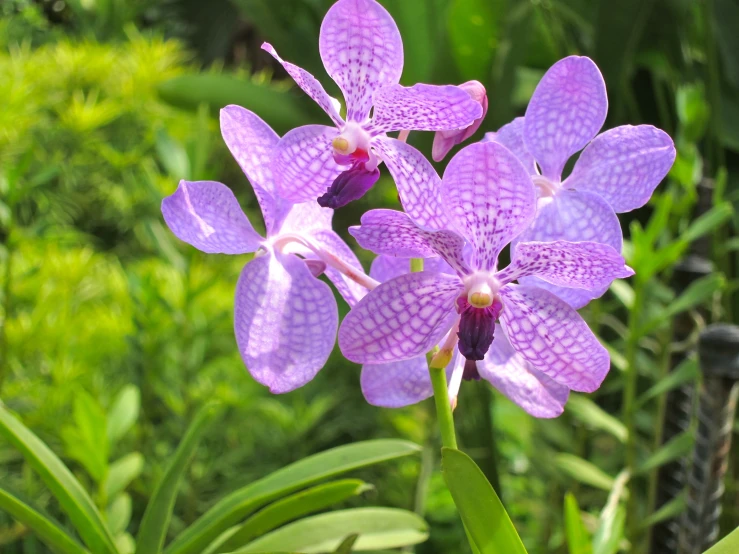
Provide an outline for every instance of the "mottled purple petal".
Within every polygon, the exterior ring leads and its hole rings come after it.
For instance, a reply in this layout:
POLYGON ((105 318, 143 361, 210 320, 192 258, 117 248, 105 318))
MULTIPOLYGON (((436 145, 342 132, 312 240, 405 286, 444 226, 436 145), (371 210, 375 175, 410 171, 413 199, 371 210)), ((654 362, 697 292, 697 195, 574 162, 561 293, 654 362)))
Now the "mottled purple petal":
POLYGON ((338 127, 342 126, 344 122, 339 113, 337 100, 328 95, 319 81, 313 75, 301 68, 289 62, 284 61, 277 53, 270 43, 262 43, 262 49, 266 51, 278 61, 301 89, 309 95, 327 114, 338 127))
MULTIPOLYGON (((396 277, 410 272, 410 258, 400 258, 383 254, 376 257, 371 266, 369 275, 374 279, 382 283, 396 277)), ((436 257, 434 258, 424 258, 424 270, 434 272, 454 275, 455 271, 441 258, 436 257)))
POLYGON ((430 162, 415 148, 396 139, 385 137, 374 137, 373 146, 379 151, 380 155, 395 181, 404 211, 411 217, 416 224, 431 229, 443 229, 448 227, 448 219, 440 200, 441 180, 430 162))
POLYGON ((289 233, 298 235, 309 234, 315 231, 326 230, 330 230, 332 227, 333 210, 320 207, 315 201, 310 201, 292 205, 279 231, 282 235, 289 233))
POLYGON ((371 123, 367 130, 374 134, 404 130, 433 131, 463 129, 469 126, 482 116, 482 107, 463 90, 453 85, 434 85, 418 84, 411 87, 404 87, 400 85, 391 85, 378 90, 374 95, 374 108, 371 123))
POLYGON ((292 130, 283 137, 275 148, 272 169, 275 179, 278 194, 287 199, 296 203, 314 200, 326 191, 336 177, 347 168, 338 165, 334 160, 331 142, 338 135, 336 128, 318 125, 307 125, 292 130))
POLYGON ((345 357, 357 363, 381 363, 406 360, 422 355, 436 345, 449 330, 457 316, 453 303, 462 290, 462 282, 456 277, 424 271, 403 275, 380 285, 361 300, 344 319, 339 332, 339 344, 345 357))
POLYGON ((592 242, 578 242, 556 241, 554 242, 520 242, 516 247, 514 259, 510 265, 496 275, 500 282, 505 284, 526 276, 536 276, 545 281, 558 286, 579 288, 589 290, 598 290, 609 285, 615 279, 628 277, 634 274, 633 270, 625 265, 624 258, 609 245, 592 242))
POLYGON ((604 80, 595 63, 587 57, 570 56, 556 63, 546 72, 534 92, 525 114, 524 137, 528 151, 534 156, 545 177, 558 182, 566 162, 571 156, 586 146, 600 130, 606 118, 608 103, 604 80))
POLYGON ((583 392, 592 392, 600 386, 610 367, 608 351, 601 345, 577 312, 558 297, 538 287, 507 285, 501 289, 504 307, 501 317, 501 323, 513 349, 517 352, 537 370, 573 390, 583 392))
POLYGON ((536 193, 531 177, 514 154, 496 142, 475 143, 464 148, 452 158, 444 174, 442 188, 442 199, 454 227, 468 239, 475 249, 474 262, 475 268, 488 270, 495 269, 498 256, 503 247, 530 224, 535 214, 536 193))
POLYGON ((486 115, 488 108, 488 101, 485 88, 479 81, 469 81, 458 86, 466 91, 470 97, 482 106, 482 114, 469 126, 463 129, 444 131, 437 131, 435 134, 432 149, 432 159, 437 162, 442 161, 452 148, 470 138, 479 128, 486 115))
POLYGON ((423 258, 440 256, 460 273, 470 272, 464 260, 464 239, 454 231, 442 230, 436 231, 423 229, 417 226, 406 213, 387 209, 376 209, 366 212, 362 217, 360 226, 350 227, 349 231, 362 247, 376 253, 408 258, 423 258))
POLYGON ((536 173, 536 168, 535 161, 532 154, 527 149, 523 138, 524 122, 524 117, 518 117, 511 122, 503 126, 496 132, 492 132, 486 133, 483 141, 493 141, 503 145, 516 155, 526 169, 533 175, 536 173))
POLYGON ((226 186, 220 183, 209 181, 190 182, 182 180, 174 194, 163 199, 161 208, 164 219, 171 231, 181 240, 206 253, 240 254, 256 251, 264 240, 258 235, 242 210, 232 191, 226 186))
MULTIPOLYGON (((331 230, 322 230, 311 233, 311 237, 316 241, 330 253, 360 272, 364 274, 364 269, 354 253, 338 234, 331 230)), ((325 272, 328 277, 345 300, 352 307, 369 292, 362 286, 348 276, 334 268, 329 266, 325 272)))
POLYGON ((562 185, 567 188, 597 193, 605 199, 616 212, 626 212, 640 207, 647 203, 656 187, 667 174, 674 162, 676 153, 672 139, 664 132, 650 125, 629 126, 625 125, 605 132, 596 137, 584 150, 575 165, 571 174, 562 185))
MULTIPOLYGON (((574 242, 591 241, 606 244, 621 252, 622 244, 622 232, 618 218, 606 201, 598 195, 587 192, 561 190, 553 197, 546 197, 538 199, 538 209, 535 221, 523 234, 516 238, 512 245, 512 256, 515 260, 515 247, 518 242, 533 241, 546 242, 560 240, 574 242)), ((594 291, 557 287, 534 277, 523 277, 518 281, 522 284, 539 286, 554 293, 576 309, 583 307, 591 300, 605 293, 607 286, 594 291)))
POLYGON ((220 111, 220 127, 223 138, 232 154, 251 183, 262 211, 268 236, 278 227, 282 218, 290 207, 289 203, 276 196, 270 163, 272 151, 279 141, 279 136, 260 118, 252 112, 236 105, 228 105, 220 111))
POLYGON ((373 0, 339 0, 328 11, 321 26, 319 44, 321 57, 328 73, 342 90, 347 106, 347 121, 363 122, 368 116, 372 105, 372 95, 374 91, 386 85, 398 83, 402 72, 403 64, 403 43, 397 26, 387 10, 373 0))
POLYGON ((553 418, 561 415, 569 396, 569 389, 536 370, 519 354, 512 348, 501 326, 497 324, 493 343, 484 360, 477 362, 477 368, 482 378, 489 382, 502 393, 532 416, 540 418, 553 418))
POLYGON ((424 354, 411 359, 383 364, 367 364, 362 367, 360 381, 363 394, 368 403, 375 406, 390 408, 396 408, 415 404, 433 395, 433 390, 430 379, 427 360, 424 354))
POLYGON ((266 386, 274 393, 286 393, 308 383, 325 364, 335 342, 338 319, 337 305, 330 287, 313 276, 304 262, 294 255, 275 253, 256 257, 246 265, 239 279, 236 292, 234 322, 237 341, 243 360, 254 379, 266 386))

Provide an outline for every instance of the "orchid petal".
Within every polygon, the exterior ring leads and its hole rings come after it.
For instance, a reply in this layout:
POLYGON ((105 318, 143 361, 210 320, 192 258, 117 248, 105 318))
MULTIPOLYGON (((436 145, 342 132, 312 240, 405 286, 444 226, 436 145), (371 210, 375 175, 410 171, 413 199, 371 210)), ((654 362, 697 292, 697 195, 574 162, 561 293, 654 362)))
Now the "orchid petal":
MULTIPOLYGON (((553 197, 546 197, 538 199, 538 209, 535 221, 523 234, 516 238, 512 246, 512 259, 516 258, 515 247, 518 242, 533 241, 547 242, 561 240, 576 242, 590 241, 609 245, 621 253, 623 237, 618 218, 606 201, 598 195, 587 192, 561 190, 553 197)), ((554 286, 536 277, 523 277, 518 281, 522 284, 539 286, 557 295, 577 310, 592 300, 605 294, 606 287, 592 291, 554 286)))
POLYGON ((565 386, 558 383, 535 369, 519 354, 512 347, 501 326, 496 325, 493 343, 490 348, 484 360, 477 361, 477 368, 481 377, 489 382, 502 393, 532 416, 540 418, 553 418, 562 414, 569 395, 569 389, 565 386))
POLYGON ((426 353, 448 332, 457 316, 453 305, 462 290, 462 282, 456 277, 426 271, 403 275, 380 285, 361 300, 344 319, 339 332, 339 345, 345 357, 357 363, 380 363, 407 360, 426 353))
POLYGON ((220 127, 223 138, 231 153, 251 183, 262 211, 268 236, 278 228, 281 220, 290 207, 289 203, 275 195, 274 182, 270 164, 271 153, 279 141, 279 137, 264 121, 251 111, 235 105, 228 105, 220 111, 220 127))
POLYGON ((535 214, 535 189, 530 175, 515 156, 503 146, 495 142, 470 144, 454 156, 447 167, 442 182, 442 201, 447 210, 452 224, 475 247, 474 264, 476 269, 493 270, 497 263, 497 258, 502 248, 530 224, 535 214))
POLYGON ((264 241, 253 228, 230 188, 220 183, 209 181, 190 182, 182 180, 174 194, 163 199, 161 208, 164 219, 171 231, 181 240, 206 253, 241 254, 256 251, 264 241))
MULTIPOLYGON (((312 233, 311 236, 316 241, 330 253, 338 258, 346 264, 364 274, 364 269, 354 253, 338 234, 331 230, 321 230, 312 233)), ((363 286, 358 283, 349 276, 332 267, 328 266, 325 272, 328 277, 351 308, 362 298, 367 294, 368 290, 363 286)))
POLYGON ((628 277, 634 274, 633 270, 625 265, 625 259, 609 245, 592 242, 578 242, 556 241, 554 242, 522 242, 517 245, 513 262, 495 276, 501 283, 506 284, 525 276, 535 276, 551 284, 564 287, 579 288, 593 291, 608 287, 614 279, 628 277))
POLYGON ((342 127, 344 122, 337 110, 338 101, 329 96, 319 81, 313 75, 301 68, 289 62, 284 61, 270 44, 265 42, 261 48, 266 51, 278 61, 301 89, 313 99, 327 114, 338 127, 342 127))
POLYGON ((314 200, 325 191, 344 169, 334 161, 332 142, 339 132, 334 128, 318 125, 307 125, 292 130, 283 137, 275 148, 272 169, 275 179, 278 195, 296 203, 314 200))
POLYGON ((433 390, 430 378, 427 360, 424 354, 411 359, 381 364, 365 364, 362 368, 360 381, 363 394, 368 403, 375 406, 390 408, 396 408, 415 404, 433 395, 433 390))
POLYGON ((372 94, 381 87, 399 82, 403 66, 403 43, 397 26, 386 9, 373 0, 339 0, 328 11, 321 25, 319 43, 320 54, 327 72, 342 90, 347 106, 347 121, 363 122, 368 116, 372 105, 372 94))
POLYGON ((486 133, 483 141, 493 141, 503 145, 511 151, 520 160, 523 165, 532 175, 536 173, 536 167, 534 158, 528 150, 527 150, 523 135, 524 129, 524 117, 518 117, 509 123, 503 126, 496 132, 492 132, 486 133))
MULTIPOLYGON (((400 258, 383 254, 376 257, 371 266, 369 276, 381 283, 389 280, 395 277, 411 272, 410 264, 411 264, 410 258, 400 258)), ((434 272, 454 275, 455 271, 441 257, 424 258, 424 270, 434 272)))
POLYGON ((333 210, 320 207, 315 201, 310 201, 297 204, 292 204, 280 229, 280 234, 288 234, 286 233, 301 235, 309 234, 315 231, 328 230, 332 229, 332 224, 333 210))
POLYGON ((565 164, 571 156, 586 146, 600 130, 606 118, 608 104, 605 83, 597 65, 587 57, 570 56, 554 64, 545 74, 534 91, 525 115, 524 128, 524 137, 528 151, 534 156, 544 176, 558 183, 565 164))
POLYGON ((598 341, 579 314, 567 304, 554 295, 538 287, 509 285, 500 290, 504 305, 500 320, 504 331, 513 349, 536 369, 561 384, 575 391, 592 392, 600 386, 610 367, 610 359, 607 351, 598 341))
POLYGON ((384 87, 374 93, 374 108, 371 123, 367 130, 373 134, 404 130, 433 131, 454 130, 463 129, 471 125, 482 116, 483 110, 482 106, 460 87, 451 85, 435 85, 417 84, 411 87, 396 85, 384 87))
POLYGON ((295 256, 275 252, 256 257, 245 266, 238 281, 236 292, 234 322, 237 341, 243 360, 254 379, 266 386, 274 393, 287 393, 308 383, 325 364, 333 348, 338 322, 338 308, 330 287, 314 277, 304 262, 295 256))
POLYGON ((414 224, 408 214, 393 210, 381 209, 367 211, 362 217, 360 226, 350 227, 349 231, 361 246, 376 253, 408 258, 423 258, 440 256, 461 274, 469 272, 463 253, 465 243, 463 238, 453 231, 445 230, 436 231, 423 229, 414 224))
POLYGON ((590 191, 603 197, 616 212, 626 212, 640 207, 647 203, 657 185, 662 181, 674 163, 676 152, 672 139, 664 132, 650 125, 629 126, 625 125, 605 132, 596 137, 583 151, 563 186, 581 191, 590 191))

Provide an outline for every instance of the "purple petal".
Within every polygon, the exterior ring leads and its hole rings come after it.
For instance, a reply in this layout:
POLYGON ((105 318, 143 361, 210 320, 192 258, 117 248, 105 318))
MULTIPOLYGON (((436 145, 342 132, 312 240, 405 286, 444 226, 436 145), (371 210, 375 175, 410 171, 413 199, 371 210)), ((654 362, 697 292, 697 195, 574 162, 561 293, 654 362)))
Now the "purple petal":
POLYGON ((501 317, 501 324, 513 348, 535 369, 573 390, 583 392, 592 392, 600 386, 610 367, 608 351, 602 346, 576 311, 556 296, 538 287, 507 285, 501 289, 504 307, 501 317))
POLYGON ((515 155, 516 155, 526 169, 533 175, 536 173, 536 168, 535 161, 533 157, 526 147, 523 136, 524 128, 524 117, 518 117, 511 122, 503 126, 496 132, 492 132, 486 133, 483 141, 493 141, 503 145, 515 155))
POLYGON ((417 84, 412 87, 404 87, 400 85, 391 85, 378 90, 374 95, 374 108, 371 123, 367 130, 373 134, 404 130, 436 131, 464 129, 474 123, 483 113, 482 107, 461 88, 451 85, 444 86, 417 84))
POLYGON ((275 253, 256 257, 246 265, 239 279, 236 292, 234 322, 237 341, 243 360, 254 379, 266 386, 274 393, 287 393, 308 383, 325 364, 335 342, 338 319, 337 305, 330 287, 313 276, 304 262, 294 255, 275 253))
POLYGON ((372 171, 365 169, 363 162, 360 164, 355 164, 352 168, 341 173, 337 176, 327 189, 323 195, 318 197, 317 201, 320 206, 335 210, 363 197, 375 183, 379 180, 380 174, 379 170, 375 167, 372 171))
POLYGON ((501 326, 497 324, 493 343, 484 360, 477 362, 477 368, 482 378, 488 381, 497 389, 532 416, 540 418, 553 418, 559 416, 563 411, 569 395, 569 389, 536 370, 519 354, 512 347, 501 326))
POLYGON ((403 275, 380 285, 361 300, 344 319, 339 332, 339 344, 342 352, 346 358, 357 363, 380 363, 407 360, 426 353, 448 332, 457 316, 454 303, 462 289, 462 284, 458 277, 424 271, 403 275))
POLYGON ((320 54, 327 72, 340 87, 347 103, 347 121, 363 122, 368 116, 372 105, 372 93, 382 87, 399 82, 403 66, 403 44, 398 28, 391 16, 382 6, 373 0, 339 0, 328 11, 321 26, 319 44, 320 54))
POLYGON ((337 106, 339 105, 338 101, 327 94, 320 82, 312 75, 308 72, 297 66, 281 59, 271 44, 264 42, 261 48, 270 54, 283 66, 286 71, 294 80, 298 86, 312 98, 330 117, 337 127, 342 127, 344 122, 339 114, 337 106))
POLYGON ((296 128, 287 133, 276 146, 272 163, 272 169, 275 179, 278 194, 291 201, 297 203, 313 200, 326 191, 326 189, 346 167, 339 166, 334 160, 331 142, 339 132, 334 128, 318 125, 309 125, 296 128))
POLYGON ((315 201, 311 201, 292 205, 282 225, 279 230, 281 234, 292 234, 303 235, 322 230, 330 230, 332 227, 333 210, 320 207, 315 201))
POLYGON ((448 219, 440 200, 441 180, 430 162, 415 148, 396 139, 385 137, 374 137, 372 146, 377 149, 396 183, 400 199, 404 210, 414 221, 418 225, 432 229, 441 229, 448 228, 448 219))
POLYGON ((513 262, 496 276, 502 284, 508 283, 526 276, 535 276, 554 285, 573 288, 579 288, 593 291, 608 287, 616 278, 625 278, 634 274, 633 270, 625 265, 625 259, 609 245, 592 242, 578 242, 556 241, 554 242, 521 242, 517 245, 513 262))
POLYGON ((220 111, 220 125, 222 136, 230 151, 251 183, 263 214, 268 236, 278 228, 281 220, 291 205, 275 195, 273 175, 270 168, 271 153, 279 141, 279 136, 260 118, 252 112, 236 105, 228 105, 220 111))
POLYGON ((256 251, 264 241, 253 228, 240 206, 232 191, 226 186, 220 183, 209 181, 190 182, 182 180, 174 194, 163 199, 161 209, 166 223, 172 232, 181 240, 206 253, 240 254, 256 251))
MULTIPOLYGON (((314 232, 311 236, 323 247, 329 252, 350 266, 358 270, 359 272, 364 273, 364 269, 354 253, 338 234, 331 230, 323 230, 314 232)), ((328 277, 351 308, 362 298, 369 292, 362 286, 348 276, 334 268, 329 266, 325 272, 328 277)))
POLYGON ((667 174, 675 160, 676 152, 672 139, 664 132, 650 125, 629 126, 625 125, 605 132, 596 137, 584 150, 575 165, 571 174, 562 185, 567 188, 597 193, 605 199, 616 212, 626 212, 640 207, 647 203, 656 187, 667 174))
POLYGON ((598 68, 593 61, 586 57, 570 56, 554 64, 545 74, 536 88, 526 111, 524 126, 524 137, 528 151, 533 155, 540 167, 544 176, 558 183, 566 161, 574 154, 586 146, 600 130, 606 118, 608 103, 604 80, 598 68))
POLYGON ((444 158, 455 145, 460 144, 472 136, 479 128, 486 115, 488 108, 488 101, 485 88, 479 81, 469 81, 458 86, 467 92, 470 97, 482 106, 482 115, 475 120, 471 125, 464 129, 448 131, 437 131, 435 134, 432 149, 432 159, 437 162, 441 162, 444 158))
POLYGON ((350 227, 349 231, 361 246, 376 253, 405 258, 424 258, 440 256, 461 274, 469 272, 463 253, 465 243, 463 238, 453 231, 444 230, 436 231, 423 229, 414 224, 408 214, 393 210, 381 209, 367 211, 362 217, 360 226, 350 227))
MULTIPOLYGON (((400 258, 383 254, 376 257, 371 266, 369 275, 374 279, 382 283, 400 275, 410 273, 410 258, 400 258)), ((442 259, 438 257, 424 259, 424 270, 434 272, 454 275, 455 271, 442 259)))
POLYGON ((475 247, 474 264, 477 269, 491 270, 495 268, 498 256, 503 247, 530 224, 535 214, 536 193, 531 177, 514 155, 497 142, 474 143, 464 148, 452 158, 444 174, 442 188, 442 199, 453 225, 475 247))
POLYGON ((383 364, 365 364, 362 368, 360 380, 363 394, 368 403, 375 406, 391 408, 396 408, 415 404, 433 395, 427 360, 424 354, 411 359, 383 364))
MULTIPOLYGON (((515 247, 518 242, 533 241, 549 242, 559 240, 574 242, 590 241, 606 244, 621 252, 622 244, 622 232, 618 218, 606 201, 596 194, 585 192, 561 190, 553 197, 539 198, 537 216, 532 226, 516 239, 512 246, 512 256, 515 260, 515 247)), ((518 281, 522 284, 539 286, 554 293, 576 309, 583 307, 591 300, 605 293, 607 286, 594 291, 557 287, 534 277, 523 277, 518 281)))

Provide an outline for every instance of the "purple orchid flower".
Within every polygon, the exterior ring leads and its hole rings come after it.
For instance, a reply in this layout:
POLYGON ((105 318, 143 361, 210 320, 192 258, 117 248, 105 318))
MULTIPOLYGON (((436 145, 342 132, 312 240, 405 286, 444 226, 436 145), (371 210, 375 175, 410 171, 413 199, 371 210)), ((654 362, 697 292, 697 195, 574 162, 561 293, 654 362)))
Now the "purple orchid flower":
POLYGON ((437 131, 435 134, 432 149, 432 159, 437 162, 442 161, 452 148, 470 138, 479 128, 487 113, 488 107, 488 101, 485 88, 479 81, 469 81, 458 86, 464 90, 477 102, 481 105, 483 111, 481 116, 465 129, 444 131, 437 131))
POLYGON ((403 45, 397 26, 388 12, 374 0, 339 0, 328 11, 321 26, 319 42, 320 54, 327 72, 340 88, 346 101, 347 113, 346 121, 339 115, 340 103, 326 93, 321 84, 308 72, 280 58, 272 46, 266 43, 262 47, 276 58, 300 87, 324 109, 336 126, 310 125, 297 128, 287 133, 277 145, 273 166, 277 190, 281 196, 295 202, 303 202, 318 199, 319 205, 335 209, 363 196, 379 178, 378 165, 382 158, 375 150, 386 140, 385 133, 406 130, 445 131, 466 128, 482 115, 482 107, 464 89, 454 86, 436 86, 421 84, 408 88, 398 84, 403 69, 403 45))
MULTIPOLYGON (((524 118, 518 118, 495 133, 487 133, 486 139, 501 143, 515 153, 533 176, 539 192, 537 216, 533 224, 513 244, 514 258, 516 242, 565 240, 602 242, 621 252, 623 237, 617 213, 630 211, 646 204, 656 187, 666 175, 674 162, 676 154, 673 142, 666 133, 650 125, 625 125, 598 134, 606 118, 608 102, 604 80, 595 63, 587 57, 570 56, 556 63, 546 72, 534 92, 524 118), (562 173, 568 158, 584 148, 569 176, 562 181, 562 173)), ((521 281, 546 288, 578 309, 607 290, 602 288, 593 291, 557 287, 531 275, 521 281)))
POLYGON ((366 277, 359 262, 349 247, 331 229, 332 211, 314 203, 294 204, 277 197, 269 162, 279 138, 270 127, 252 112, 237 106, 228 106, 221 111, 221 129, 224 140, 252 184, 265 221, 266 238, 261 237, 254 229, 229 188, 220 183, 208 181, 194 182, 181 181, 176 192, 162 201, 162 212, 167 225, 178 238, 207 253, 240 254, 256 252, 252 260, 245 265, 236 287, 234 320, 236 338, 242 358, 252 376, 275 393, 289 392, 309 382, 324 365, 335 343, 339 316, 336 301, 328 285, 317 278, 324 271, 351 306, 366 293, 366 277))
MULTIPOLYGON (((549 398, 548 413, 564 396, 562 387, 588 393, 598 388, 610 367, 609 355, 574 309, 551 293, 537 287, 512 284, 522 277, 533 274, 554 285, 591 289, 602 287, 617 278, 633 275, 620 254, 610 246, 591 242, 519 243, 517 257, 505 270, 497 270, 497 258, 503 247, 530 225, 534 217, 536 192, 530 173, 508 149, 494 142, 473 144, 461 150, 449 163, 442 182, 438 201, 427 195, 407 213, 374 209, 363 216, 361 227, 350 230, 362 246, 378 253, 409 257, 441 256, 456 272, 456 276, 430 270, 400 276, 383 283, 358 302, 344 320, 339 331, 339 345, 345 357, 360 364, 376 364, 407 360, 424 354, 441 342, 441 348, 432 361, 435 367, 446 367, 453 357, 456 345, 466 360, 460 378, 486 378, 495 384, 489 368, 514 376, 505 392, 515 398, 549 398), (443 205, 449 226, 433 228, 418 221, 439 222, 425 215, 436 212, 443 205), (529 374, 522 389, 516 388, 523 371, 529 374), (469 254, 464 251, 467 244, 472 248, 469 254)), ((521 405, 533 414, 536 409, 522 401, 521 405)))

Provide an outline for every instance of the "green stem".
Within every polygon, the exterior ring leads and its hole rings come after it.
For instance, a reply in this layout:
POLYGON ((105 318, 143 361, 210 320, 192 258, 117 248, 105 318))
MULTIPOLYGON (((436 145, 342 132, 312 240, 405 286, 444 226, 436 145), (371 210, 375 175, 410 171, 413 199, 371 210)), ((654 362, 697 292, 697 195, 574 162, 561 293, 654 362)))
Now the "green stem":
POLYGON ((6 251, 6 259, 2 298, 3 306, 3 319, 0 328, 0 392, 10 368, 9 359, 9 347, 7 337, 7 327, 10 319, 11 307, 12 260, 13 256, 11 237, 12 230, 7 230, 6 251))
POLYGON ((434 399, 436 407, 438 425, 440 430, 442 441, 442 446, 457 449, 457 444, 451 406, 448 394, 446 375, 444 368, 436 368, 430 367, 429 369, 434 395, 434 399))

